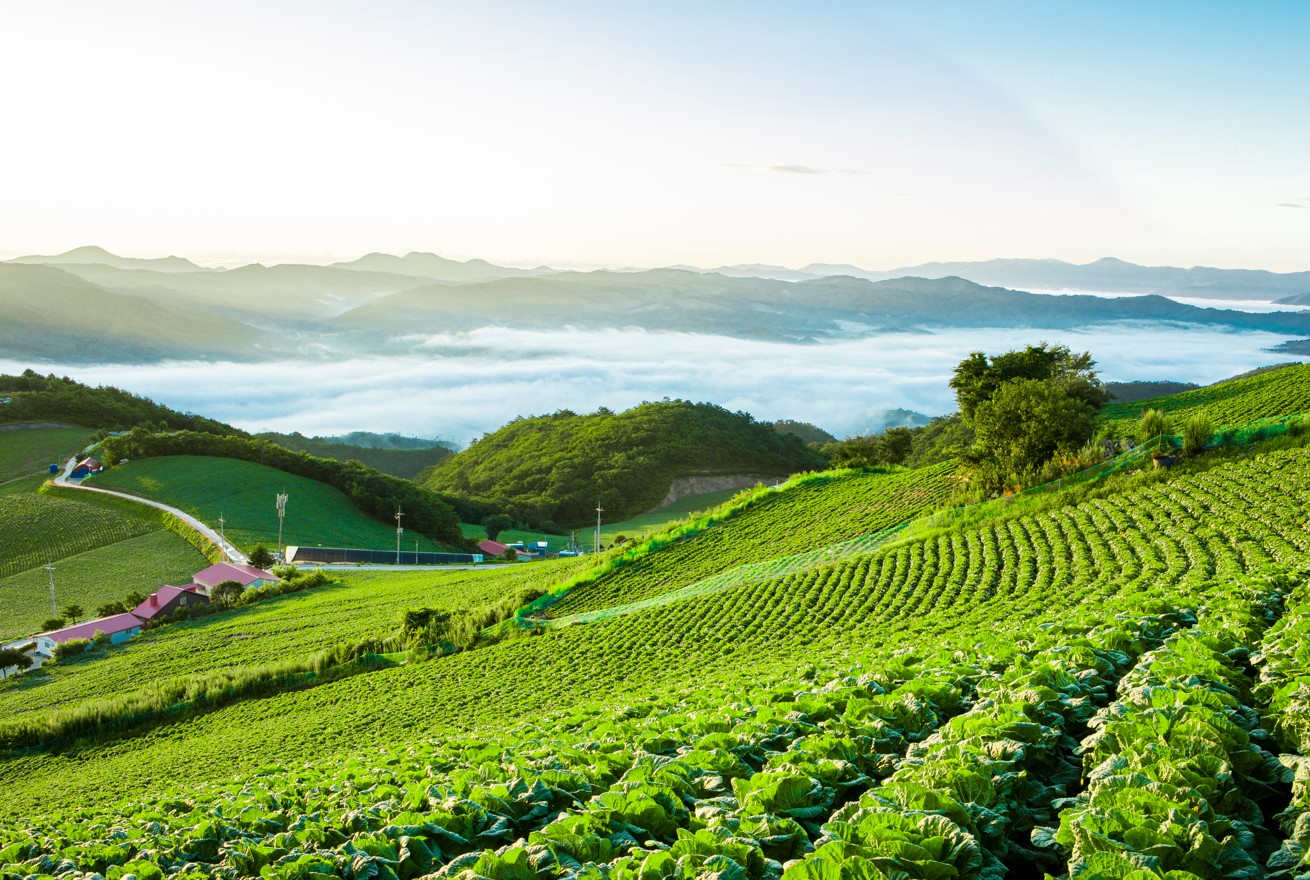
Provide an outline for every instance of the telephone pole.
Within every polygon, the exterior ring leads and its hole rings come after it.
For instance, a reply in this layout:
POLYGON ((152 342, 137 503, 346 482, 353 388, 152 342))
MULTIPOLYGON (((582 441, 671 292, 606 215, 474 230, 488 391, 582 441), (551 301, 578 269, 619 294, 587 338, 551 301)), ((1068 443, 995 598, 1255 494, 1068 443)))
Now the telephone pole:
POLYGON ((597 514, 597 520, 595 536, 595 552, 599 554, 601 545, 601 538, 600 534, 601 530, 601 514, 603 510, 598 501, 597 514))
POLYGON ((395 518, 397 524, 396 553, 396 564, 400 565, 400 547, 401 537, 404 531, 401 525, 401 519, 403 515, 402 509, 398 506, 395 518))
POLYGON ((224 562, 228 561, 227 544, 225 537, 225 520, 223 515, 221 512, 219 520, 220 524, 220 551, 224 562))
POLYGON ((53 577, 55 568, 50 560, 45 568, 47 569, 49 576, 50 593, 52 605, 52 617, 58 617, 58 610, 55 595, 55 587, 53 577))
POLYGON ((288 493, 281 493, 276 496, 276 506, 279 523, 278 539, 279 553, 279 560, 284 562, 285 556, 285 549, 282 542, 283 530, 283 522, 285 514, 286 504, 289 498, 288 493))

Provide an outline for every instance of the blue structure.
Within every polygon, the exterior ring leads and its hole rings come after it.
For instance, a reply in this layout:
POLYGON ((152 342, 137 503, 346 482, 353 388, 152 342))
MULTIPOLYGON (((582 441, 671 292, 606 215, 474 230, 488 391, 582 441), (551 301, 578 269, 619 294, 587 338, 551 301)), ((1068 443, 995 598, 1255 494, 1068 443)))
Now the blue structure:
POLYGON ((49 473, 54 475, 59 473, 59 465, 56 463, 51 463, 49 466, 49 473))

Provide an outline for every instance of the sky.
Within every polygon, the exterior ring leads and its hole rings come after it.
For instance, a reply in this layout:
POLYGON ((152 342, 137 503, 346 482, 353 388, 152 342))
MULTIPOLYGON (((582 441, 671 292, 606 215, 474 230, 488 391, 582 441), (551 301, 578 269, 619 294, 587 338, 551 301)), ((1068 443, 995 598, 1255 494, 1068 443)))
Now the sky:
POLYGON ((0 144, 0 258, 97 244, 129 256, 185 255, 211 263, 347 260, 367 252, 431 251, 453 258, 563 267, 838 262, 888 269, 928 261, 1048 256, 1082 263, 1110 255, 1140 263, 1310 270, 1310 3, 779 2, 358 2, 133 0, 117 3, 51 1, 6 8, 0 51, 6 125, 0 144))

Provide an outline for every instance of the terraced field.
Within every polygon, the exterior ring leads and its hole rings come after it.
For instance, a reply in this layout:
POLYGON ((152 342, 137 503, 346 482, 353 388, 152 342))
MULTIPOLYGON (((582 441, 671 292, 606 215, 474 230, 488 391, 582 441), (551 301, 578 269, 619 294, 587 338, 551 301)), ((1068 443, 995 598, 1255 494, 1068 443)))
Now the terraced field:
POLYGON ((1178 394, 1129 403, 1112 404, 1100 412, 1101 421, 1136 420, 1146 409, 1157 409, 1167 412, 1179 423, 1195 412, 1203 410, 1208 414, 1216 427, 1236 425, 1256 420, 1300 413, 1310 413, 1310 364, 1299 364, 1178 394))
MULTIPOLYGON (((93 478, 95 485, 159 500, 189 513, 217 530, 222 515, 227 539, 247 551, 259 542, 276 545, 278 532, 275 496, 284 492, 289 494, 282 541, 288 545, 394 549, 396 544, 395 527, 367 518, 355 508, 337 488, 248 461, 200 456, 168 456, 133 461, 93 478)), ((406 530, 401 548, 414 550, 415 540, 423 551, 442 550, 432 539, 406 530)))

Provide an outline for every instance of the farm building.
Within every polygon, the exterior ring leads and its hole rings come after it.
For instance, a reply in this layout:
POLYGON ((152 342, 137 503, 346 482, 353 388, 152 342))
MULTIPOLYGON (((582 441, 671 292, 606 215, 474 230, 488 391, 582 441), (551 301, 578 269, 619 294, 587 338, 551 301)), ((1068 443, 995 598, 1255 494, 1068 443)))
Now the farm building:
POLYGON ((345 548, 301 547, 295 545, 286 547, 286 559, 287 563, 354 564, 382 564, 423 565, 452 564, 482 562, 482 554, 452 553, 425 551, 408 551, 380 550, 345 548))
POLYGON ((74 478, 83 478, 91 474, 98 473, 103 469, 103 465, 98 460, 88 457, 76 464, 72 471, 70 476, 74 478))
MULTIPOLYGON (((506 544, 489 540, 479 541, 479 547, 486 556, 500 558, 509 550, 514 550, 517 558, 521 561, 526 561, 535 558, 533 552, 525 549, 521 542, 514 544, 506 544)), ((544 548, 542 553, 544 557, 544 548)))
POLYGON ((270 572, 250 565, 221 562, 193 575, 194 582, 204 588, 204 594, 208 596, 208 591, 221 582, 229 580, 236 581, 246 588, 252 588, 278 582, 278 578, 270 572))
POLYGON ((167 585, 163 586, 132 610, 132 615, 147 621, 166 616, 170 616, 181 610, 198 605, 209 605, 209 598, 200 591, 206 588, 194 583, 183 587, 167 585))
POLYGON ((52 657, 55 646, 73 639, 93 639, 98 632, 103 632, 110 640, 112 644, 120 643, 139 633, 142 623, 141 619, 130 613, 122 613, 85 622, 50 632, 37 635, 35 639, 38 651, 52 657))

